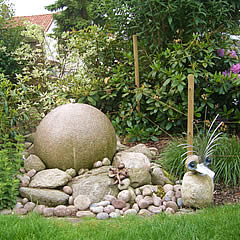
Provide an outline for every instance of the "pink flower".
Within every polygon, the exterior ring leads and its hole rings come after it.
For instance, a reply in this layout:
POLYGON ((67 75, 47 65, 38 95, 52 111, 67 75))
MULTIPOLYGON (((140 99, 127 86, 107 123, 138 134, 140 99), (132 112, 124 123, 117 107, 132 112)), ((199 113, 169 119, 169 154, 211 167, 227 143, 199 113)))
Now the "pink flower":
POLYGON ((225 55, 224 51, 226 50, 224 49, 219 49, 217 50, 217 54, 219 57, 223 57, 225 55))
POLYGON ((230 71, 231 71, 236 74, 240 73, 240 65, 238 62, 237 64, 233 64, 230 69, 230 71))
POLYGON ((232 50, 228 53, 232 56, 230 57, 232 57, 237 59, 238 57, 236 53, 236 51, 232 50))

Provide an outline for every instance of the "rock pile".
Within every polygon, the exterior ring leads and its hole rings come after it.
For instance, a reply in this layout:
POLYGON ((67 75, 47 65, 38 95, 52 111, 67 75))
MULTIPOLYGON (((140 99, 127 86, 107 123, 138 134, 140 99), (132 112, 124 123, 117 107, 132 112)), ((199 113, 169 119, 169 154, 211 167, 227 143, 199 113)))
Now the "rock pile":
POLYGON ((21 196, 18 200, 13 212, 17 214, 26 214, 31 211, 36 212, 47 217, 54 216, 61 217, 65 216, 84 217, 94 216, 98 219, 114 218, 127 215, 138 215, 149 216, 160 213, 164 211, 168 213, 175 213, 182 207, 181 188, 180 184, 172 184, 159 165, 151 162, 156 154, 156 149, 147 148, 143 143, 128 149, 119 146, 124 150, 117 153, 114 158, 112 164, 110 160, 105 158, 101 161, 95 162, 93 170, 81 169, 77 172, 73 169, 68 169, 65 171, 58 169, 46 169, 41 159, 34 155, 33 149, 33 145, 27 144, 31 150, 31 154, 25 155, 24 168, 20 170, 22 174, 18 176, 21 182, 19 190, 21 196), (124 176, 120 174, 124 172, 124 176))

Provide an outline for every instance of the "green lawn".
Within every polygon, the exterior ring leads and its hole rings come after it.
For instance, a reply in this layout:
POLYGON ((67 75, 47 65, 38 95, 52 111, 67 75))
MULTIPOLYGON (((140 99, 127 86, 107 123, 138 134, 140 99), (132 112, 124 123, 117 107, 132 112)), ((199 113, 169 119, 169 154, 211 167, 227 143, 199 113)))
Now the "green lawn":
POLYGON ((207 208, 195 214, 175 215, 170 216, 162 214, 150 218, 140 217, 127 217, 118 219, 104 220, 88 219, 76 224, 72 224, 68 222, 51 219, 46 219, 37 215, 31 215, 26 217, 10 216, 0 216, 0 239, 3 240, 52 240, 89 240, 93 239, 100 240, 110 240, 114 239, 119 240, 158 240, 162 239, 167 240, 173 239, 194 240, 192 239, 208 240, 212 239, 221 240, 225 240, 240 239, 240 204, 230 206, 207 208))

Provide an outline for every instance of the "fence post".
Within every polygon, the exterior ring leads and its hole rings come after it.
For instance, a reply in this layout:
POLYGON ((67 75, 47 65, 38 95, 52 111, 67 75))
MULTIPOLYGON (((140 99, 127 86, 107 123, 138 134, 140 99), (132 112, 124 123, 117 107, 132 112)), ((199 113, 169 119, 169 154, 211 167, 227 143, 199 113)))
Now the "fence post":
MULTIPOLYGON (((135 72, 135 83, 137 88, 141 87, 140 86, 139 77, 139 71, 138 56, 138 51, 137 40, 137 36, 135 35, 133 35, 133 46, 134 56, 135 72)), ((137 105, 136 110, 137 108, 138 113, 140 113, 140 103, 137 99, 136 102, 137 100, 137 105)))
POLYGON ((194 111, 194 76, 193 74, 189 74, 188 77, 188 113, 187 130, 187 142, 188 146, 187 149, 188 153, 187 156, 188 156, 192 155, 193 147, 193 129, 194 111), (192 152, 189 152, 190 151, 192 152))

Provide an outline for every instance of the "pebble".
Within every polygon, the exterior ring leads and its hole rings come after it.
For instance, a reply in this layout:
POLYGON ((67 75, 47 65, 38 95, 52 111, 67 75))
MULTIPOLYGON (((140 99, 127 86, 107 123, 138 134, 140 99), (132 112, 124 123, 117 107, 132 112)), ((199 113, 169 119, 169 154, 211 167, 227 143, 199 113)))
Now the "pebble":
POLYGON ((69 195, 71 195, 73 191, 71 187, 69 186, 64 186, 63 188, 63 192, 69 195))
POLYGON ((144 200, 146 200, 150 206, 151 205, 153 204, 153 198, 150 196, 146 196, 145 195, 144 200))
POLYGON ((90 209, 93 213, 97 214, 103 212, 104 208, 103 206, 97 206, 93 207, 90 207, 90 209))
POLYGON ((118 188, 120 191, 128 189, 128 188, 130 185, 130 179, 128 178, 126 178, 122 180, 122 184, 118 184, 118 188))
POLYGON ((43 215, 43 212, 46 207, 44 206, 46 205, 39 205, 35 206, 35 208, 33 209, 33 213, 34 212, 38 214, 43 215))
POLYGON ((131 195, 129 191, 128 190, 124 190, 120 192, 119 193, 117 197, 119 200, 123 200, 125 202, 129 202, 131 198, 131 195))
POLYGON ((121 214, 117 212, 111 212, 109 215, 110 218, 117 218, 121 216, 121 214))
POLYGON ((164 205, 167 207, 165 208, 171 208, 175 211, 173 212, 177 212, 178 208, 177 204, 175 202, 171 201, 167 202, 166 201, 164 205))
POLYGON ((27 209, 23 208, 17 208, 13 209, 13 212, 18 215, 26 215, 28 213, 27 209))
POLYGON ((112 205, 117 209, 123 209, 126 205, 126 203, 122 200, 118 199, 114 199, 112 202, 112 205))
POLYGON ((108 166, 111 165, 111 161, 107 158, 104 158, 102 161, 102 165, 104 166, 108 166))
POLYGON ((152 216, 153 214, 151 212, 146 209, 141 209, 138 213, 138 215, 145 216, 152 216))
POLYGON ((28 176, 31 178, 38 172, 34 169, 29 170, 26 174, 28 176))
POLYGON ((87 210, 89 207, 91 203, 91 201, 89 197, 85 195, 78 195, 74 200, 74 204, 78 209, 79 210, 87 210))
POLYGON ((135 194, 138 195, 142 195, 141 190, 138 188, 135 189, 135 194))
POLYGON ((104 212, 109 213, 116 211, 115 210, 114 206, 110 205, 109 205, 105 207, 104 208, 104 212))
POLYGON ((73 205, 74 204, 74 200, 73 196, 70 196, 68 200, 69 205, 73 205))
POLYGON ((24 207, 28 212, 33 211, 34 207, 35 209, 36 204, 32 202, 27 202, 24 206, 24 207))
POLYGON ((110 201, 105 200, 105 201, 98 202, 97 205, 97 206, 101 206, 105 207, 109 205, 110 205, 110 201))
POLYGON ((27 202, 28 202, 30 201, 26 198, 23 198, 21 202, 24 206, 27 202))
POLYGON ((76 207, 72 205, 66 207, 71 211, 71 216, 76 216, 76 214, 78 211, 77 207, 76 207))
POLYGON ((167 214, 174 214, 175 212, 172 208, 168 207, 165 211, 167 214))
POLYGON ((142 193, 143 196, 151 196, 152 194, 152 189, 148 187, 144 187, 146 188, 143 188, 142 193))
POLYGON ((125 215, 137 215, 137 213, 136 209, 129 209, 125 211, 124 214, 125 215))
POLYGON ((93 168, 98 168, 103 166, 101 165, 103 165, 101 161, 98 161, 93 164, 93 168))
POLYGON ((78 218, 85 217, 95 217, 95 214, 90 211, 79 211, 76 213, 76 217, 80 217, 78 218))
POLYGON ((169 184, 165 184, 163 187, 164 192, 167 193, 169 191, 173 191, 173 185, 169 184))
POLYGON ((130 210, 130 203, 126 203, 126 207, 125 207, 121 210, 124 212, 128 210, 129 208, 130 210))
POLYGON ((105 195, 104 198, 104 200, 109 201, 111 204, 113 200, 117 200, 115 199, 117 198, 111 195, 105 195))
POLYGON ((135 199, 135 202, 138 204, 140 200, 142 200, 144 198, 143 195, 137 195, 135 199))
POLYGON ((177 198, 177 203, 178 207, 181 207, 179 208, 183 207, 183 205, 182 198, 177 198))
POLYGON ((43 211, 43 215, 46 217, 49 217, 54 216, 54 208, 50 208, 46 207, 43 211))
POLYGON ((157 207, 152 205, 148 207, 148 210, 154 214, 158 214, 162 212, 163 211, 161 207, 157 207))
POLYGON ((153 202, 154 206, 159 207, 161 205, 161 201, 162 202, 160 197, 154 196, 153 197, 153 202))
POLYGON ((148 208, 149 204, 150 206, 149 202, 144 199, 141 199, 138 203, 139 208, 144 209, 148 208))
POLYGON ((100 212, 102 213, 98 213, 96 217, 97 217, 98 220, 104 220, 109 218, 109 215, 106 213, 104 212, 100 212))
POLYGON ((72 216, 70 215, 72 214, 71 210, 64 205, 60 205, 54 208, 54 215, 60 217, 72 216))
POLYGON ((72 178, 76 176, 77 174, 75 169, 71 168, 69 170, 68 168, 65 172, 71 176, 72 178))
POLYGON ((134 209, 138 212, 139 211, 139 207, 137 203, 134 203, 132 207, 132 209, 134 209))

